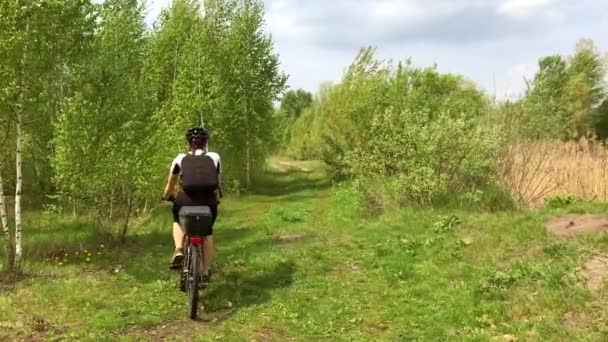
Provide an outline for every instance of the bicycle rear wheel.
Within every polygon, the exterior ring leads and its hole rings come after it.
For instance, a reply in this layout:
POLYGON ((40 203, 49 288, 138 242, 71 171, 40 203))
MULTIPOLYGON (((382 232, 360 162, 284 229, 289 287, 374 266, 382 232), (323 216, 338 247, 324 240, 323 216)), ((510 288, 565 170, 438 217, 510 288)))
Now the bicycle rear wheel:
POLYGON ((195 319, 197 316, 198 307, 199 291, 200 274, 201 270, 200 265, 200 246, 196 245, 190 245, 189 250, 188 256, 189 260, 188 267, 187 283, 186 285, 188 294, 189 316, 191 319, 195 319))

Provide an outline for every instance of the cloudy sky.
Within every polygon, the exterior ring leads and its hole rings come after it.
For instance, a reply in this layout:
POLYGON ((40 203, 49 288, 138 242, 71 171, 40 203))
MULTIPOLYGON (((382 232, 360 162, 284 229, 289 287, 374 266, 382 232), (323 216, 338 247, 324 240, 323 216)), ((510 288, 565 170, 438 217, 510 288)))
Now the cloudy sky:
MULTIPOLYGON (((502 98, 516 96, 524 87, 524 78, 533 75, 538 57, 554 54, 570 54, 578 38, 592 38, 601 51, 608 52, 608 0, 265 0, 267 29, 272 35, 285 72, 290 75, 289 86, 296 88, 302 88, 315 92, 321 82, 338 80, 362 46, 376 46, 379 57, 396 60, 411 58, 416 65, 427 66, 436 63, 440 71, 462 74, 475 81, 490 93, 502 98)), ((172 0, 151 0, 147 22, 153 22, 162 8, 172 0)))

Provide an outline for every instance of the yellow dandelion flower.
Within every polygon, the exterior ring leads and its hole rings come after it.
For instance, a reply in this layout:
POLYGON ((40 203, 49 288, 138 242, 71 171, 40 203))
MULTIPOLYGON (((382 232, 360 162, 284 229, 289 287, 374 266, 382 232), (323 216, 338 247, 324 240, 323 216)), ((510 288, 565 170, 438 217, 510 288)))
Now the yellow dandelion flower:
POLYGON ((91 259, 87 257, 86 260, 88 262, 92 261, 91 260, 91 259))
POLYGON ((59 266, 62 266, 63 264, 63 262, 59 262, 59 266))

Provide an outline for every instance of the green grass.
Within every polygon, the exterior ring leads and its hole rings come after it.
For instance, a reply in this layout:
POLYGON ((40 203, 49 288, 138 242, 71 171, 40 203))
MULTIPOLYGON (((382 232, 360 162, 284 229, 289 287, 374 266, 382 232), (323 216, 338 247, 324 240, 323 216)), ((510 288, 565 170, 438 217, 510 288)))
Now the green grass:
POLYGON ((322 167, 314 163, 290 163, 267 173, 254 194, 223 200, 216 229, 217 257, 212 285, 204 292, 205 312, 199 322, 186 319, 186 296, 176 288, 177 276, 166 268, 172 249, 169 206, 160 208, 147 221, 142 219, 130 230, 129 241, 124 247, 92 223, 33 212, 26 217, 26 274, 20 278, 0 281, 0 340, 26 339, 106 341, 169 340, 180 341, 189 338, 200 341, 318 341, 383 341, 444 340, 484 341, 511 335, 519 340, 592 341, 608 339, 607 291, 592 296, 580 284, 579 267, 592 252, 608 251, 608 235, 601 234, 570 240, 557 240, 548 235, 541 225, 547 218, 566 213, 608 213, 606 205, 580 203, 533 212, 507 210, 488 213, 437 205, 432 208, 395 210, 376 217, 363 217, 353 207, 354 200, 346 188, 333 189, 322 167), (566 313, 575 318, 576 324, 563 324, 566 313))

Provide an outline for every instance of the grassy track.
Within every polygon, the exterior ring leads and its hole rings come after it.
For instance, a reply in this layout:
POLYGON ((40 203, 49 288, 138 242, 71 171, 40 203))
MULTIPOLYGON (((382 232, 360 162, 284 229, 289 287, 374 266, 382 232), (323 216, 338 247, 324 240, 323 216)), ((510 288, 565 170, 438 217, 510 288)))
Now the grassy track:
POLYGON ((577 204, 561 209, 548 209, 535 213, 507 212, 489 214, 443 209, 400 209, 375 218, 363 218, 353 207, 349 191, 332 188, 319 164, 273 161, 274 171, 269 173, 266 184, 252 195, 224 200, 215 231, 218 253, 212 286, 204 292, 205 312, 200 322, 186 319, 186 298, 176 287, 177 276, 166 269, 171 250, 169 208, 160 208, 148 218, 138 220, 125 247, 114 244, 88 222, 77 222, 52 215, 35 214, 27 217, 28 274, 21 279, 5 279, 0 282, 0 340, 88 340, 93 341, 184 340, 207 341, 360 341, 461 340, 467 341, 506 340, 606 340, 608 336, 608 293, 603 289, 593 296, 581 285, 580 266, 592 253, 608 252, 608 234, 599 234, 571 240, 557 240, 546 233, 541 225, 547 218, 567 212, 608 212, 604 205, 577 204))

